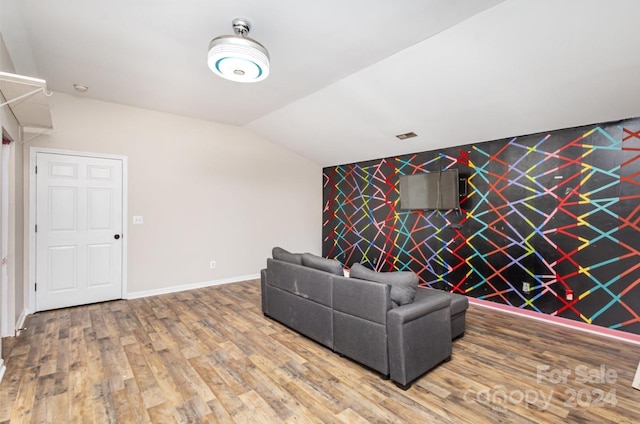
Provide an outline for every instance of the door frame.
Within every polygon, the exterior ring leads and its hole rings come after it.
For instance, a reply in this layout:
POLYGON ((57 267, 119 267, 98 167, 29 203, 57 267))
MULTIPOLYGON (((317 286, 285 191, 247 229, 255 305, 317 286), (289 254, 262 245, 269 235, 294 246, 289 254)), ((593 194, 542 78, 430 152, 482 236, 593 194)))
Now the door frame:
POLYGON ((36 312, 36 294, 35 290, 36 268, 36 235, 35 231, 36 217, 36 199, 37 195, 36 184, 36 175, 35 170, 37 153, 45 153, 106 159, 122 160, 122 235, 122 299, 128 298, 127 283, 127 262, 128 222, 127 218, 128 202, 128 169, 126 156, 88 152, 46 148, 42 147, 30 147, 29 168, 29 215, 27 221, 29 246, 28 269, 28 303, 27 308, 29 314, 36 312))

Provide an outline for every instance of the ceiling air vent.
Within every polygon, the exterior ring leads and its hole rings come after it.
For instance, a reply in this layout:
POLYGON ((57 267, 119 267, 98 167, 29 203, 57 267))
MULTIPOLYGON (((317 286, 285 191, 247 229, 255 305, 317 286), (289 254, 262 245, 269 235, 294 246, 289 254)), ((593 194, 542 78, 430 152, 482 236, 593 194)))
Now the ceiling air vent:
POLYGON ((406 140, 404 139, 412 138, 417 136, 417 134, 413 132, 407 132, 409 133, 400 134, 396 135, 397 138, 401 140, 406 140))

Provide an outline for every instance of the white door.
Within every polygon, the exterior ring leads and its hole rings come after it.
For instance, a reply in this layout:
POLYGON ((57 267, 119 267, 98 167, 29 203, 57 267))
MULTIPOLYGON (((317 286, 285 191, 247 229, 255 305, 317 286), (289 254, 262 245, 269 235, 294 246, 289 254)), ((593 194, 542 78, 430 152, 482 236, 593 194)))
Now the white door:
POLYGON ((36 310, 40 311, 122 298, 122 276, 123 180, 122 176, 123 168, 121 160, 47 153, 36 153, 36 310))

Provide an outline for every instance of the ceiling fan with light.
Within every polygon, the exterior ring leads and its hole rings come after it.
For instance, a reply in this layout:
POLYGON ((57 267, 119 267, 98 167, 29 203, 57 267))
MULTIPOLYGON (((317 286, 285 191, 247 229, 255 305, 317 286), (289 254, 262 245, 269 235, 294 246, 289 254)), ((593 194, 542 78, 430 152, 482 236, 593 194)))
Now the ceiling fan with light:
POLYGON ((216 37, 209 43, 208 65, 213 72, 221 77, 231 81, 247 83, 261 81, 267 78, 269 74, 270 58, 267 49, 260 43, 248 37, 250 29, 250 23, 245 18, 235 18, 232 23, 235 35, 225 35, 216 37))

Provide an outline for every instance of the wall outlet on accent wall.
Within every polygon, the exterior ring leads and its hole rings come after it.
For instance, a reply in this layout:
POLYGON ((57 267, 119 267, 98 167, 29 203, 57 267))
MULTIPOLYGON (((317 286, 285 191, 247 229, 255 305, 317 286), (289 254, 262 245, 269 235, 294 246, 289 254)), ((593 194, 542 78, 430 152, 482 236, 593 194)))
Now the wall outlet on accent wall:
POLYGON ((567 301, 573 301, 574 299, 574 294, 572 290, 568 289, 567 289, 565 293, 565 297, 567 301))
POLYGON ((531 287, 529 282, 523 282, 522 285, 523 283, 522 289, 524 293, 529 293, 531 291, 531 287))

